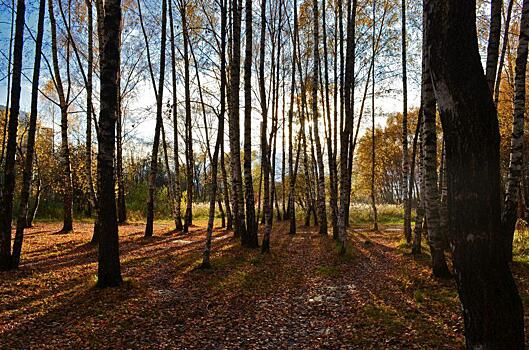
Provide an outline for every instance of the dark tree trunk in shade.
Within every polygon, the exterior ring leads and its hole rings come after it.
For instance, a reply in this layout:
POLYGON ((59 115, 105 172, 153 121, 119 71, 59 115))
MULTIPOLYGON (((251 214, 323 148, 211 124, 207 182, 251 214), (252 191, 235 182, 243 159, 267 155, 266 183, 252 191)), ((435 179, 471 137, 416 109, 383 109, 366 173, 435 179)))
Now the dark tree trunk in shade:
POLYGON ((476 31, 476 1, 463 2, 456 0, 434 1, 425 1, 427 44, 430 49, 430 69, 437 101, 440 107, 446 152, 449 218, 449 235, 458 290, 462 304, 465 326, 466 346, 470 349, 524 349, 524 330, 523 307, 509 265, 497 248, 503 244, 501 221, 499 134, 498 121, 495 108, 480 60, 476 31))
POLYGON ((15 160, 17 141, 17 134, 20 105, 20 99, 22 68, 23 40, 25 20, 25 4, 24 0, 18 0, 15 28, 15 35, 13 57, 13 77, 10 94, 11 104, 7 126, 7 141, 4 168, 4 184, 1 192, 0 221, 0 270, 6 270, 12 268, 11 240, 12 236, 12 215, 15 186, 15 160))
POLYGON ((118 115, 119 81, 121 8, 120 0, 106 0, 104 4, 104 14, 98 12, 98 16, 103 16, 103 37, 100 37, 101 57, 100 110, 97 172, 98 194, 98 213, 100 229, 98 264, 98 277, 97 286, 101 288, 119 286, 122 282, 119 254, 119 243, 115 191, 115 173, 114 169, 115 155, 115 128, 118 115))
POLYGON ((422 143, 423 165, 422 180, 424 183, 424 192, 423 196, 426 213, 426 218, 428 225, 428 239, 432 261, 432 272, 435 277, 449 277, 450 273, 447 266, 444 253, 445 242, 444 238, 445 234, 442 230, 440 222, 440 202, 438 186, 437 163, 437 143, 436 120, 436 103, 431 77, 428 52, 425 39, 423 42, 422 75, 421 89, 422 123, 422 143))
POLYGON ((35 150, 35 143, 37 124, 39 84, 41 57, 41 53, 44 30, 44 21, 46 0, 40 0, 39 5, 39 10, 35 51, 35 58, 34 62, 31 95, 31 107, 29 125, 27 137, 26 154, 24 161, 23 179, 21 191, 15 237, 13 248, 13 256, 12 267, 16 269, 19 265, 22 249, 24 230, 27 226, 27 221, 31 184, 31 180, 33 176, 33 162, 35 150))

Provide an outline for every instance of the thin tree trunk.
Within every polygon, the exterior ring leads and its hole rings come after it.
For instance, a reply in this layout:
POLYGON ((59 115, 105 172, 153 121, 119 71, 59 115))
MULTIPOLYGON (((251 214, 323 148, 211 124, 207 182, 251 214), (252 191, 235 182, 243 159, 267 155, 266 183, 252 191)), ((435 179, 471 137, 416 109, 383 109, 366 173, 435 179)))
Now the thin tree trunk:
POLYGON ((221 143, 221 172, 223 185, 223 189, 224 193, 223 192, 224 201, 226 209, 226 214, 227 218, 226 227, 227 230, 233 230, 233 215, 231 209, 230 202, 229 189, 227 179, 227 174, 225 166, 224 155, 223 149, 224 149, 223 143, 221 143))
MULTIPOLYGON (((118 224, 122 224, 126 223, 127 219, 126 211, 125 190, 124 178, 123 163, 123 130, 122 132, 123 118, 121 104, 121 96, 118 96, 118 114, 116 126, 116 160, 117 194, 117 208, 118 224)), ((120 77, 118 74, 118 80, 120 77)))
MULTIPOLYGON (((59 103, 61 114, 61 161, 63 169, 63 219, 63 227, 60 231, 65 233, 72 231, 73 227, 73 211, 73 188, 71 170, 69 145, 68 140, 68 119, 69 97, 65 94, 59 67, 57 41, 57 27, 53 7, 53 0, 48 0, 48 6, 52 47, 52 57, 55 85, 59 99, 59 103)), ((70 80, 68 71, 68 81, 70 80)))
POLYGON ((164 158, 165 168, 167 173, 168 181, 167 187, 168 191, 169 202, 171 203, 171 210, 174 219, 176 217, 177 213, 176 214, 175 197, 173 179, 170 166, 169 165, 169 154, 168 156, 166 137, 164 124, 162 121, 161 127, 162 145, 164 158))
POLYGON ((443 241, 445 251, 448 247, 448 241, 446 236, 448 231, 448 209, 447 200, 448 190, 446 180, 446 153, 444 141, 443 140, 442 146, 442 150, 440 172, 440 182, 439 191, 441 195, 440 202, 440 223, 441 229, 443 233, 443 241))
MULTIPOLYGON (((296 87, 296 74, 297 52, 296 35, 292 34, 292 72, 291 81, 290 102, 288 115, 289 125, 289 134, 288 138, 289 148, 289 201, 288 206, 290 223, 289 234, 295 234, 296 232, 295 196, 295 175, 293 167, 293 124, 294 106, 296 87)), ((297 1, 294 0, 293 14, 294 16, 294 23, 297 23, 297 1)), ((299 153, 300 147, 298 145, 298 156, 296 161, 298 164, 299 158, 299 153)))
POLYGON ((189 53, 189 30, 187 22, 187 1, 181 5, 180 11, 182 21, 184 50, 184 73, 185 107, 185 127, 186 137, 185 141, 186 147, 186 184, 187 182, 186 191, 187 193, 183 232, 188 234, 192 221, 193 182, 194 168, 193 150, 191 126, 191 94, 190 90, 189 53))
MULTIPOLYGON (((152 68, 152 64, 149 61, 149 67, 156 99, 156 123, 151 158, 149 177, 149 184, 147 208, 147 217, 144 237, 151 237, 153 234, 154 212, 154 207, 156 184, 156 178, 158 171, 158 155, 160 136, 163 121, 162 116, 164 83, 165 75, 166 38, 167 18, 167 0, 162 0, 162 20, 160 52, 160 67, 158 89, 156 86, 154 75, 152 68)), ((147 37, 145 37, 146 42, 147 44, 147 37)))
POLYGON ((314 60, 312 88, 312 114, 314 126, 318 174, 317 181, 317 200, 319 223, 319 233, 323 235, 327 235, 327 219, 325 197, 325 184, 324 171, 323 154, 319 134, 319 117, 317 91, 318 89, 320 57, 319 56, 319 17, 318 2, 317 0, 313 0, 313 17, 314 23, 313 46, 314 60))
MULTIPOLYGON (((351 179, 348 165, 349 147, 352 147, 350 141, 353 130, 354 114, 353 106, 354 100, 354 91, 353 87, 354 71, 355 39, 356 13, 357 0, 352 0, 352 12, 351 9, 351 1, 348 0, 346 5, 348 14, 347 21, 347 42, 345 62, 345 78, 343 86, 343 91, 345 115, 345 120, 340 123, 340 204, 338 227, 338 238, 341 246, 340 253, 344 254, 346 250, 346 228, 348 220, 351 179)), ((341 11, 341 3, 340 5, 340 13, 341 11)))
POLYGON ((180 167, 178 155, 178 116, 177 103, 176 88, 177 84, 176 75, 176 69, 175 38, 172 5, 172 1, 169 1, 170 38, 171 50, 172 96, 173 139, 173 155, 175 176, 174 179, 174 209, 175 231, 182 231, 181 208, 181 199, 180 176, 180 167))
POLYGON ((96 210, 95 206, 97 201, 92 173, 93 168, 92 165, 92 128, 93 106, 92 98, 93 90, 93 51, 94 53, 93 44, 93 17, 92 0, 85 0, 87 11, 87 33, 88 37, 87 58, 87 75, 86 94, 87 98, 86 111, 86 116, 85 165, 85 174, 88 182, 89 198, 91 209, 96 210))
MULTIPOLYGON (((10 27, 9 44, 7 68, 6 102, 4 115, 4 119, 2 134, 2 147, 0 155, 0 166, 4 165, 7 137, 9 118, 11 90, 11 71, 12 61, 13 39, 14 30, 15 22, 15 0, 11 0, 11 14, 10 27)), ((0 182, 0 186, 4 186, 4 182, 0 182)))
POLYGON ((105 0, 104 7, 104 14, 99 12, 97 16, 103 16, 103 37, 100 37, 101 59, 99 135, 97 168, 98 180, 98 215, 100 228, 98 266, 98 277, 97 286, 101 288, 119 286, 122 282, 119 254, 119 243, 115 194, 115 173, 114 168, 115 132, 119 94, 118 80, 120 67, 120 50, 121 6, 120 0, 105 0))
POLYGON ((529 1, 523 1, 521 24, 520 22, 520 31, 515 70, 514 103, 514 109, 512 125, 512 132, 510 148, 510 158, 506 190, 504 200, 502 219, 503 236, 506 240, 504 251, 505 256, 508 261, 512 260, 512 245, 517 217, 517 208, 523 162, 524 115, 526 106, 525 102, 526 98, 526 71, 528 55, 529 29, 529 1))
POLYGON ((261 112, 263 120, 261 126, 261 156, 264 184, 263 209, 265 220, 265 226, 261 249, 262 253, 267 253, 270 249, 270 235, 272 227, 270 200, 270 172, 269 153, 267 143, 267 123, 268 115, 266 94, 265 85, 264 64, 265 66, 265 48, 266 10, 266 0, 262 0, 261 5, 261 19, 260 42, 259 80, 259 88, 261 108, 261 112))
POLYGON ((329 131, 326 139, 327 143, 328 154, 327 155, 329 167, 329 187, 330 199, 329 201, 331 209, 333 233, 333 238, 337 239, 338 231, 338 208, 337 199, 338 195, 336 162, 332 139, 333 139, 330 104, 329 89, 329 73, 327 37, 326 10, 326 0, 322 0, 322 36, 323 42, 324 62, 325 106, 328 128, 329 131))
POLYGON ((435 277, 450 277, 450 272, 447 266, 444 253, 444 241, 440 223, 438 180, 437 171, 437 144, 436 121, 436 103, 431 78, 428 52, 423 45, 422 84, 421 92, 423 117, 422 134, 424 171, 423 176, 425 194, 424 194, 426 214, 426 218, 428 225, 428 238, 432 262, 432 272, 435 277))
POLYGON ((231 9, 232 13, 232 52, 230 66, 230 85, 228 99, 229 122, 230 156, 232 175, 232 192, 233 196, 232 201, 234 214, 235 236, 240 238, 243 245, 245 245, 248 239, 246 229, 244 201, 240 155, 239 95, 240 77, 240 60, 241 16, 241 9, 237 0, 233 0, 231 9))
POLYGON ((407 59, 406 40, 407 42, 406 33, 406 0, 401 0, 401 9, 402 31, 401 35, 402 57, 402 73, 403 95, 403 106, 402 129, 402 148, 403 152, 402 163, 402 186, 404 213, 404 231, 406 242, 411 243, 411 203, 408 196, 409 159, 408 150, 408 133, 407 108, 408 110, 407 101, 407 59))
POLYGON ((419 110, 417 123, 412 146, 412 153, 410 173, 408 187, 408 199, 411 203, 415 165, 417 156, 417 144, 419 141, 419 158, 418 171, 419 185, 420 189, 417 194, 417 202, 415 224, 413 238, 412 254, 416 255, 420 255, 422 250, 421 241, 423 221, 424 221, 424 190, 423 181, 424 167, 422 147, 422 105, 419 110))
POLYGON ((243 240, 243 245, 253 248, 258 247, 257 224, 255 213, 253 182, 251 165, 252 161, 251 138, 252 125, 251 120, 252 104, 251 97, 252 93, 251 89, 252 59, 253 42, 252 23, 252 0, 246 0, 246 20, 246 42, 244 68, 244 175, 246 207, 246 219, 247 233, 246 240, 243 240))
POLYGON ((18 124, 20 105, 20 98, 22 69, 23 39, 25 20, 25 4, 24 0, 18 0, 17 3, 13 57, 13 76, 10 94, 11 104, 7 126, 7 140, 4 169, 4 182, 1 194, 0 219, 0 270, 6 270, 12 268, 11 240, 12 234, 12 212, 15 186, 16 162, 15 163, 18 124))
POLYGON ((45 0, 40 0, 39 5, 39 10, 35 51, 35 56, 33 72, 31 96, 31 108, 28 133, 27 136, 26 155, 24 161, 23 180, 20 195, 19 209, 18 214, 15 237, 13 248, 12 268, 18 268, 20 261, 23 239, 24 230, 27 225, 27 218, 29 203, 31 181, 33 174, 33 162, 35 150, 35 142, 37 123, 39 83, 40 73, 41 53, 44 32, 45 0))
MULTIPOLYGON (((36 216, 39 207, 41 194, 41 186, 42 186, 41 182, 40 175, 38 175, 36 190, 33 206, 29 210, 26 219, 26 228, 34 227, 33 226, 33 222, 36 216)), ((35 152, 35 163, 37 163, 37 155, 35 152)))
POLYGON ((217 185, 218 158, 219 154, 220 144, 223 138, 222 135, 224 131, 224 125, 223 118, 219 118, 219 125, 217 139, 214 152, 212 159, 212 163, 211 167, 212 177, 210 188, 210 198, 208 220, 207 229, 204 252, 203 253, 203 260, 200 266, 202 268, 211 268, 210 260, 211 248, 211 243, 215 213, 215 206, 217 185))
POLYGON ((211 241, 214 221, 216 193, 217 189, 217 178, 219 153, 224 137, 225 91, 226 85, 225 56, 226 28, 227 16, 226 9, 227 5, 225 0, 221 0, 221 50, 221 83, 220 87, 221 105, 221 112, 219 116, 217 136, 213 157, 211 160, 212 182, 211 180, 209 215, 208 219, 207 232, 201 268, 207 268, 211 267, 210 261, 211 247, 211 241))
POLYGON ((502 47, 495 83, 494 92, 494 101, 497 106, 499 95, 502 75, 505 56, 507 50, 508 40, 512 11, 514 0, 509 0, 506 19, 504 25, 504 31, 502 47))
POLYGON ((486 64, 486 73, 485 73, 491 94, 494 90, 495 81, 498 62, 500 37, 501 33, 501 15, 503 4, 503 0, 491 0, 491 12, 489 33, 486 64))
MULTIPOLYGON (((285 201, 286 197, 286 193, 285 189, 286 185, 286 150, 285 135, 286 123, 285 108, 286 104, 285 81, 285 74, 283 74, 282 81, 282 128, 281 132, 282 140, 282 150, 281 155, 282 159, 281 174, 281 187, 282 217, 283 221, 288 219, 288 214, 285 201)), ((284 62, 284 56, 283 59, 284 62)))
MULTIPOLYGON (((427 43, 430 53, 429 57, 435 94, 440 107, 446 150, 449 218, 449 235, 459 294, 464 312, 466 346, 470 349, 524 349, 524 329, 523 306, 508 264, 496 247, 504 245, 505 239, 502 235, 501 220, 499 130, 496 111, 479 57, 476 33, 476 1, 463 2, 456 0, 446 0, 442 2, 426 1, 427 19, 426 23, 427 43)), ((524 0, 524 9, 529 5, 529 0, 524 0)))
POLYGON ((375 146, 375 87, 375 59, 376 49, 375 45, 376 13, 375 9, 376 9, 375 1, 373 1, 372 7, 373 15, 372 38, 372 57, 373 61, 372 78, 372 85, 371 108, 372 119, 371 132, 372 147, 371 158, 371 200, 373 215, 373 230, 378 232, 378 217, 376 204, 375 187, 375 165, 376 161, 375 146))

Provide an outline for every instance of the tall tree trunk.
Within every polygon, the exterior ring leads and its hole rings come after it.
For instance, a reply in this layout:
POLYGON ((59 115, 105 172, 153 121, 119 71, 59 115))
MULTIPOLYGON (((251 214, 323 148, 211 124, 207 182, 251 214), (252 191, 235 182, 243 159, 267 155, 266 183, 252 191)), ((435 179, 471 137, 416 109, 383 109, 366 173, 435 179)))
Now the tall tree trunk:
MULTIPOLYGON (((213 227, 215 214, 215 206, 217 186, 218 159, 219 155, 220 145, 223 139, 224 127, 224 123, 223 118, 219 118, 219 125, 217 139, 214 152, 212 159, 211 169, 212 177, 210 188, 210 198, 208 218, 207 229, 204 252, 203 253, 203 259, 200 268, 210 268, 211 240, 213 231, 213 227)), ((225 7, 223 5, 223 10, 225 7)))
POLYGON ((118 80, 120 68, 120 40, 121 18, 121 5, 120 0, 105 0, 104 7, 104 14, 99 12, 97 16, 103 16, 103 37, 100 36, 101 60, 99 134, 97 167, 98 183, 98 215, 100 228, 98 266, 98 277, 97 286, 101 288, 119 286, 122 282, 119 254, 119 243, 115 194, 115 173, 114 168, 115 132, 119 94, 118 80))
POLYGON ((509 0, 507 11, 506 19, 504 25, 504 31, 502 47, 495 83, 494 92, 494 101, 497 106, 499 96, 501 81, 501 77, 502 75, 505 56, 507 49, 508 40, 512 11, 514 0, 509 0))
POLYGON ((406 33, 406 0, 401 0, 401 9, 402 31, 401 35, 402 57, 402 73, 403 95, 403 106, 402 129, 402 149, 403 153, 402 162, 402 186, 404 213, 404 233, 406 241, 409 243, 411 242, 411 203, 408 194, 409 161, 408 148, 408 135, 407 108, 408 110, 407 101, 407 59, 406 40, 407 42, 406 33))
POLYGON ((319 19, 318 0, 313 0, 313 17, 314 23, 313 46, 314 60, 312 88, 312 114, 314 126, 318 174, 317 183, 317 200, 319 223, 319 233, 323 235, 327 235, 327 222, 325 190, 325 181, 323 155, 320 138, 319 137, 319 122, 318 99, 317 94, 318 86, 320 58, 319 55, 319 19))
MULTIPOLYGON (((289 201, 288 206, 289 214, 288 214, 290 221, 289 234, 295 234, 296 232, 295 196, 295 181, 296 179, 293 166, 293 123, 294 107, 296 88, 296 75, 297 51, 296 34, 292 34, 292 69, 290 98, 290 102, 288 115, 289 131, 288 141, 289 145, 289 154, 288 158, 289 168, 289 201)), ((294 19, 294 23, 297 23, 297 1, 294 0, 293 15, 294 19)), ((298 156, 296 161, 298 164, 299 158, 299 151, 300 147, 298 145, 298 156)))
POLYGON ((376 204, 375 187, 375 168, 376 158, 375 149, 376 151, 375 142, 376 142, 375 137, 375 63, 376 47, 375 40, 376 18, 376 3, 377 2, 373 1, 372 8, 373 21, 372 30, 372 58, 373 62, 372 77, 372 85, 371 108, 372 119, 371 132, 372 149, 371 156, 371 200, 373 215, 373 230, 378 232, 378 217, 376 204))
POLYGON ((10 94, 11 104, 7 129, 7 140, 4 169, 4 182, 1 194, 0 219, 0 270, 5 270, 10 269, 12 265, 11 242, 11 236, 12 214, 15 185, 15 161, 18 123, 20 104, 21 78, 22 72, 23 39, 25 20, 25 4, 24 0, 17 0, 17 7, 13 59, 13 76, 10 94))
MULTIPOLYGON (((53 6, 53 0, 48 0, 48 6, 52 47, 52 57, 55 85, 59 99, 59 103, 61 114, 61 160, 63 171, 63 223, 63 227, 60 232, 70 232, 73 228, 73 189, 70 159, 70 153, 68 139, 68 119, 69 97, 65 94, 59 67, 57 41, 57 28, 53 6)), ((70 81, 69 76, 68 70, 68 81, 70 81)))
MULTIPOLYGON (((346 5, 348 14, 347 21, 347 42, 345 62, 345 78, 343 86, 343 91, 345 115, 345 121, 341 123, 340 138, 340 206, 338 226, 339 231, 338 238, 341 245, 340 250, 341 254, 345 253, 346 233, 346 228, 348 220, 351 180, 348 164, 349 148, 352 147, 350 140, 353 132, 354 112, 353 108, 354 98, 353 82, 354 77, 355 35, 357 1, 353 0, 351 10, 351 1, 348 0, 346 5)), ((341 3, 340 5, 340 13, 341 11, 341 3)))
POLYGON ((525 102, 526 98, 526 71, 528 55, 529 29, 529 1, 524 1, 522 9, 522 16, 520 26, 520 31, 515 70, 514 110, 512 124, 512 132, 510 150, 510 158, 506 190, 502 215, 502 221, 503 235, 506 240, 505 249, 504 253, 507 260, 512 260, 512 245, 517 217, 517 207, 523 163, 523 145, 525 102))
POLYGON ((170 38, 171 50, 172 96, 172 107, 173 129, 173 147, 174 169, 175 174, 174 177, 174 209, 175 231, 182 231, 181 208, 181 199, 180 176, 180 168, 178 154, 178 116, 177 101, 176 88, 177 84, 176 75, 176 67, 175 38, 172 5, 172 1, 169 1, 170 38))
POLYGON ((266 0, 262 0, 261 5, 261 19, 260 42, 259 80, 259 87, 261 110, 263 120, 261 126, 261 156, 264 184, 263 209, 265 220, 265 226, 262 243, 261 250, 264 253, 270 251, 270 235, 272 227, 270 193, 270 170, 269 153, 267 143, 267 128, 268 114, 266 93, 265 86, 265 82, 264 67, 265 63, 266 17, 266 0))
MULTIPOLYGON (((281 134, 282 138, 281 143, 282 141, 282 150, 281 155, 282 159, 281 174, 281 192, 282 212, 282 216, 283 220, 288 220, 288 214, 285 201, 286 199, 286 153, 285 132, 286 126, 287 128, 285 111, 286 105, 285 77, 285 73, 282 78, 282 127, 281 134)), ((283 56, 283 61, 285 61, 284 58, 283 56)))
POLYGON ((424 194, 426 214, 426 218, 428 225, 428 238, 432 262, 432 271, 434 276, 439 277, 449 277, 450 273, 446 264, 444 253, 444 234, 441 230, 439 210, 439 198, 437 168, 437 144, 436 121, 436 103, 432 83, 429 62, 428 52, 425 39, 423 41, 423 52, 422 75, 421 91, 423 120, 422 133, 424 171, 423 175, 425 193, 424 194))
POLYGON ((31 96, 31 108, 28 132, 27 136, 26 155, 24 161, 23 180, 20 195, 19 209, 16 228, 15 238, 13 246, 13 255, 12 268, 18 268, 20 261, 23 239, 24 230, 27 225, 27 219, 29 203, 31 181, 33 174, 33 162, 35 150, 35 142, 37 122, 40 68, 44 27, 44 20, 46 0, 40 0, 39 5, 39 11, 37 29, 37 34, 35 50, 35 56, 33 72, 31 96))
POLYGON ((326 0, 322 0, 322 34, 324 58, 325 107, 328 129, 328 134, 326 138, 327 142, 329 171, 329 187, 330 199, 329 201, 331 209, 333 233, 333 238, 337 239, 338 231, 338 208, 337 204, 338 190, 336 177, 337 173, 336 164, 336 160, 333 145, 333 138, 330 103, 329 90, 329 73, 327 37, 326 10, 326 0))
POLYGON ((226 11, 227 1, 221 0, 221 53, 220 57, 221 63, 221 82, 220 86, 221 106, 221 112, 219 116, 217 138, 213 155, 211 168, 212 174, 212 179, 210 189, 210 200, 209 213, 205 246, 203 254, 202 268, 209 268, 210 266, 211 240, 213 228, 215 211, 215 205, 217 186, 217 182, 218 162, 220 147, 224 139, 224 125, 225 103, 226 76, 225 63, 226 58, 225 53, 227 15, 226 11))
POLYGON ((87 75, 86 94, 87 98, 86 109, 86 125, 85 156, 85 173, 88 185, 90 206, 92 210, 96 210, 95 206, 97 201, 93 180, 92 171, 92 130, 93 104, 92 100, 93 88, 93 51, 94 53, 93 44, 93 17, 92 0, 85 0, 87 11, 87 34, 88 38, 87 55, 87 75))
POLYGON ((252 93, 251 89, 252 59, 253 42, 252 23, 252 0, 246 0, 246 42, 244 68, 244 158, 244 177, 245 187, 246 213, 247 239, 242 243, 246 246, 253 248, 258 247, 257 224, 255 213, 255 209, 253 183, 251 164, 252 163, 251 136, 252 129, 251 118, 252 103, 251 98, 252 93))
POLYGON ((194 162, 191 123, 191 103, 190 80, 190 75, 189 68, 190 64, 189 59, 189 47, 190 43, 189 34, 189 30, 187 20, 187 0, 181 6, 180 10, 182 22, 184 49, 184 79, 185 101, 185 130, 186 136, 185 140, 186 150, 186 193, 186 208, 183 231, 185 233, 189 233, 189 228, 192 223, 192 211, 193 189, 194 162))
POLYGON ((232 0, 232 52, 230 66, 230 85, 228 99, 230 152, 230 156, 232 175, 232 188, 235 235, 240 238, 243 245, 246 245, 248 238, 246 229, 245 216, 244 199, 242 179, 240 149, 239 100, 240 72, 240 61, 241 16, 241 7, 238 0, 232 0))
POLYGON ((485 73, 491 94, 493 94, 498 62, 501 27, 501 15, 503 4, 503 0, 491 0, 491 15, 488 41, 486 65, 486 73, 485 73))
MULTIPOLYGON (((298 60, 297 61, 297 65, 301 90, 301 107, 297 109, 302 111, 301 112, 300 128, 302 137, 303 147, 302 145, 303 153, 304 172, 306 187, 306 196, 307 200, 306 213, 305 226, 310 226, 310 217, 313 207, 313 197, 311 179, 309 172, 307 149, 307 145, 305 123, 308 113, 306 90, 305 79, 304 81, 301 58, 302 58, 300 45, 299 28, 298 19, 294 22, 294 35, 296 38, 296 47, 298 60)), ((294 1, 294 9, 297 9, 297 1, 294 1)), ((297 12, 294 12, 294 17, 297 19, 297 12)))
POLYGON ((149 237, 153 235, 154 212, 154 201, 156 186, 156 178, 158 171, 158 155, 160 136, 163 120, 162 111, 163 105, 163 96, 165 72, 166 40, 167 16, 167 0, 162 0, 162 21, 160 51, 160 67, 158 89, 156 86, 154 75, 152 68, 152 64, 149 64, 150 72, 156 99, 156 123, 151 158, 149 177, 149 186, 147 208, 147 216, 145 232, 145 237, 149 237))
MULTIPOLYGON (((427 19, 426 24, 427 44, 430 49, 429 64, 435 92, 440 108, 446 149, 449 219, 449 233, 458 290, 464 312, 466 346, 470 349, 524 349, 524 324, 522 303, 507 262, 497 249, 506 239, 502 236, 501 221, 499 135, 497 115, 480 60, 476 31, 476 1, 463 2, 456 0, 435 1, 426 0, 427 19)), ((524 0, 524 9, 529 5, 529 0, 524 0)))

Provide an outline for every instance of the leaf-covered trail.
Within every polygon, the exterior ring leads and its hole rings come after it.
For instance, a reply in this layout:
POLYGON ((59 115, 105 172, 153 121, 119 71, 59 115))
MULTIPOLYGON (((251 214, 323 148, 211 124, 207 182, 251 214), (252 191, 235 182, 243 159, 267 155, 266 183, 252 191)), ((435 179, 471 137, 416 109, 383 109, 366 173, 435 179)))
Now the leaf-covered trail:
POLYGON ((350 233, 350 254, 343 257, 337 255, 332 238, 319 236, 316 228, 299 227, 298 235, 287 235, 287 222, 274 225, 271 253, 266 255, 242 249, 229 231, 215 231, 211 270, 195 270, 200 262, 205 232, 203 226, 195 227, 189 236, 167 232, 168 226, 158 225, 153 239, 143 239, 143 225, 120 226, 122 271, 127 283, 121 288, 104 290, 94 289, 97 256, 94 248, 86 244, 90 237, 91 224, 79 224, 71 235, 52 234, 61 224, 39 224, 27 233, 23 266, 18 272, 0 272, 0 349, 106 348, 133 349, 211 349, 356 348, 360 349, 403 348, 462 348, 463 341, 458 299, 453 281, 437 281, 429 277, 427 257, 413 258, 398 248, 400 234, 396 229, 377 233, 355 230, 350 233))

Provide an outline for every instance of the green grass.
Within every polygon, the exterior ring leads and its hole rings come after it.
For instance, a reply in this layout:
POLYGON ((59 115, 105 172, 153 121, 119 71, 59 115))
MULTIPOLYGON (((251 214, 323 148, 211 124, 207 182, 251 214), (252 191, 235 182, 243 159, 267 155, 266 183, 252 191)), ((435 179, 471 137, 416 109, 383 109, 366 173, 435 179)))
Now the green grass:
MULTIPOLYGON (((403 216, 404 214, 402 205, 385 204, 377 205, 377 211, 378 221, 380 224, 391 225, 396 225, 403 224, 403 216)), ((373 221, 371 205, 367 204, 353 204, 350 210, 350 217, 351 223, 360 225, 365 224, 371 223, 373 221)), ((412 215, 413 218, 413 212, 412 215)))

